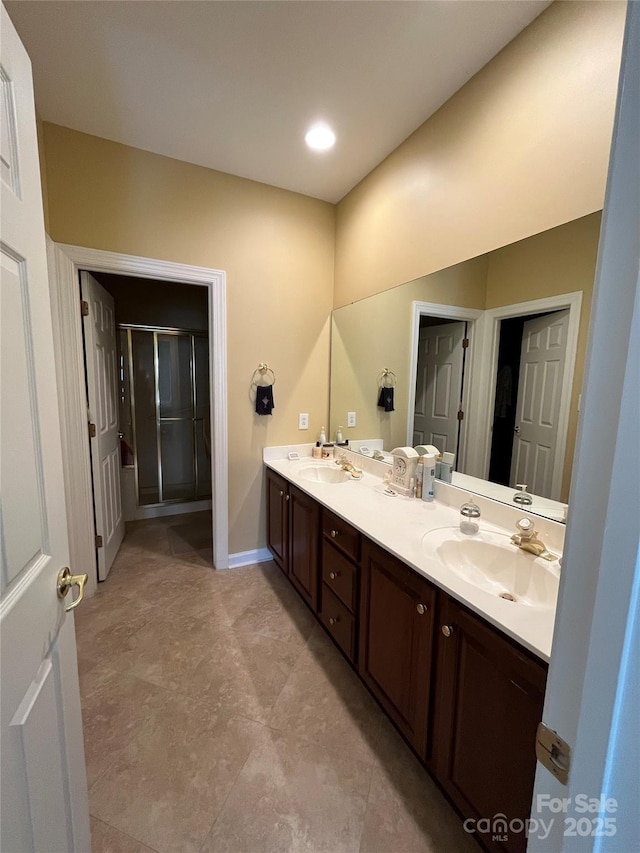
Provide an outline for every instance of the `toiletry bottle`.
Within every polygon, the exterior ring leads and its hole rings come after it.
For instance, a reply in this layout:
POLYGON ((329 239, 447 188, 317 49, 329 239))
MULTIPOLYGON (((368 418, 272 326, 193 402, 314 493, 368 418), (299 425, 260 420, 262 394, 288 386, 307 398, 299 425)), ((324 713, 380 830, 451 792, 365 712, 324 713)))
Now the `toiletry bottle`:
POLYGON ((444 482, 451 483, 452 479, 452 474, 455 457, 453 453, 444 452, 442 456, 442 461, 440 464, 440 472, 439 479, 444 482))
POLYGON ((336 445, 341 445, 343 442, 342 430, 342 426, 338 426, 338 428, 336 432, 336 436, 335 441, 336 445))
POLYGON ((424 470, 423 457, 421 456, 418 460, 416 468, 416 487, 415 494, 416 498, 421 499, 423 490, 423 480, 424 470))
POLYGON ((422 501, 431 502, 434 500, 434 491, 435 469, 436 459, 434 455, 430 454, 426 454, 421 457, 423 461, 423 470, 422 501))
POLYGON ((322 448, 320 442, 318 441, 313 448, 312 454, 314 459, 321 459, 322 457, 322 448))
POLYGON ((322 426, 321 429, 318 440, 320 445, 321 446, 325 444, 327 442, 325 428, 326 427, 322 426))

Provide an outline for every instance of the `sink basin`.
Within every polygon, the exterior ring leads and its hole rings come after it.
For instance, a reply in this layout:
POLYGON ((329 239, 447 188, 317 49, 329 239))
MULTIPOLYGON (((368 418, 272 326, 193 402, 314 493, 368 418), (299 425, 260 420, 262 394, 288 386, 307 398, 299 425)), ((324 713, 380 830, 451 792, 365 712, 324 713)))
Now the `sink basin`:
POLYGON ((509 535, 481 529, 477 534, 470 536, 461 533, 457 527, 447 527, 430 531, 423 536, 422 545, 425 553, 443 563, 446 567, 469 583, 489 593, 502 598, 513 606, 523 605, 528 607, 551 608, 555 606, 559 581, 557 565, 523 551, 513 544, 509 535))
POLYGON ((298 474, 303 479, 312 482, 318 482, 328 484, 336 484, 343 483, 351 479, 350 474, 341 468, 334 465, 317 464, 315 465, 308 465, 299 469, 298 474))

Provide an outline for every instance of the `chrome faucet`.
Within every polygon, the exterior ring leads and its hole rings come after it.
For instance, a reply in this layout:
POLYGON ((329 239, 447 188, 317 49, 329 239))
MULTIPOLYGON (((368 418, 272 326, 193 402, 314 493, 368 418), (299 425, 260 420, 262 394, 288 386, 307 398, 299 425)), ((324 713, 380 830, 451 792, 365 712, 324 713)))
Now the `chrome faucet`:
POLYGON ((541 557, 550 561, 554 561, 558 559, 557 555, 552 554, 547 548, 545 544, 539 539, 537 531, 534 528, 534 523, 528 518, 522 518, 515 524, 519 532, 512 535, 511 541, 521 549, 533 554, 537 557, 541 557))

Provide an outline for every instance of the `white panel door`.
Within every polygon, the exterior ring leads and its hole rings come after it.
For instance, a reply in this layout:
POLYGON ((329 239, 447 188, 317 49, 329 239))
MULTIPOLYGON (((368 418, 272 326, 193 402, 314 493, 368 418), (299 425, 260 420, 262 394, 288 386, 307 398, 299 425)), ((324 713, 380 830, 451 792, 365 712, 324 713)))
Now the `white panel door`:
POLYGON ((0 788, 0 850, 19 853, 90 850, 90 836, 73 617, 65 611, 71 596, 61 600, 57 594, 58 573, 69 561, 51 317, 30 62, 2 5, 1 52, 2 133, 1 137, 0 324, 0 623, 2 687, 0 694, 1 771, 0 788))
POLYGON ((558 427, 565 362, 569 313, 568 309, 530 320, 524 323, 519 379, 516 418, 510 479, 510 485, 527 484, 530 492, 546 498, 558 497, 552 494, 553 465, 558 437, 558 427))
POLYGON ((433 444, 442 452, 456 453, 459 427, 458 412, 460 410, 463 372, 465 325, 464 321, 420 328, 418 352, 414 424, 414 446, 422 444, 433 444))
POLYGON ((91 450, 96 526, 96 535, 102 538, 102 546, 97 549, 98 576, 100 580, 105 580, 122 541, 125 527, 122 509, 120 475, 120 446, 118 416, 118 392, 117 369, 118 360, 113 297, 87 272, 81 271, 82 298, 88 305, 88 315, 84 317, 84 327, 88 396, 91 422, 95 425, 95 434, 91 439, 91 450))

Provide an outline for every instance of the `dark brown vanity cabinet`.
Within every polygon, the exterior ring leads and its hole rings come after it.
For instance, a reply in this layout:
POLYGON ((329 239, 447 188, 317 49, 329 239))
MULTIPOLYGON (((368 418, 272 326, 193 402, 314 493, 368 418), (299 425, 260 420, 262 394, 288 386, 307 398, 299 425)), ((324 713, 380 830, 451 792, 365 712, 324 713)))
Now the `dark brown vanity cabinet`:
POLYGON ((289 575, 288 552, 289 504, 290 500, 289 491, 289 483, 282 477, 270 469, 266 469, 267 499, 267 545, 273 556, 275 562, 285 574, 289 575))
POLYGON ((351 663, 356 663, 359 575, 359 562, 361 546, 361 537, 359 532, 333 513, 325 509, 322 513, 321 572, 322 579, 320 620, 351 663))
POLYGON ((313 611, 317 613, 319 600, 319 547, 320 507, 316 501, 271 470, 267 468, 267 543, 275 561, 287 576, 313 611))
POLYGON ((289 578, 302 597, 314 612, 318 613, 319 595, 319 544, 320 508, 316 501, 295 486, 289 485, 289 578))
MULTIPOLYGON (((542 715, 547 666, 446 595, 442 597, 436 626, 437 654, 432 731, 427 764, 464 816, 475 819, 505 815, 507 822, 529 818, 535 771, 535 734, 542 715)), ((481 840, 487 849, 515 853, 526 849, 527 839, 521 831, 500 836, 484 835, 481 840)))
POLYGON ((430 692, 435 598, 435 588, 421 576, 400 561, 369 541, 365 541, 363 548, 360 630, 359 674, 390 717, 419 755, 424 756, 426 751, 430 692))

